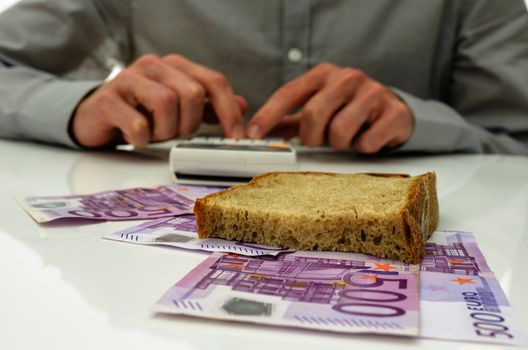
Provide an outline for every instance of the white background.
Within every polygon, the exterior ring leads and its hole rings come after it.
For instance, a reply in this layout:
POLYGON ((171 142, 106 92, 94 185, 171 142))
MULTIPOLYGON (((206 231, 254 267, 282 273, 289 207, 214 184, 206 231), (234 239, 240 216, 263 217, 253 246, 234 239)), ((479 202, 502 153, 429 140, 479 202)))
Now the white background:
POLYGON ((17 0, 0 0, 0 12, 9 7, 13 4, 17 2, 17 0))

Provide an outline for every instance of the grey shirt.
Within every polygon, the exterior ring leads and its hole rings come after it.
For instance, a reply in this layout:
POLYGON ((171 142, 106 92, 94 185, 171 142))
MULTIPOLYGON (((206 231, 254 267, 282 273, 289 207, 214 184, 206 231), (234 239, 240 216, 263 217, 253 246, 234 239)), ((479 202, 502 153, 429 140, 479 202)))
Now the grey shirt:
POLYGON ((69 120, 78 102, 92 89, 102 83, 115 61, 128 64, 145 53, 165 54, 176 53, 226 74, 237 93, 247 98, 250 107, 248 118, 282 84, 322 62, 357 68, 396 91, 412 110, 415 118, 415 128, 410 139, 398 151, 453 152, 487 152, 528 154, 528 16, 523 0, 219 0, 24 0, 0 16, 0 137, 32 139, 76 147, 67 132, 69 120))

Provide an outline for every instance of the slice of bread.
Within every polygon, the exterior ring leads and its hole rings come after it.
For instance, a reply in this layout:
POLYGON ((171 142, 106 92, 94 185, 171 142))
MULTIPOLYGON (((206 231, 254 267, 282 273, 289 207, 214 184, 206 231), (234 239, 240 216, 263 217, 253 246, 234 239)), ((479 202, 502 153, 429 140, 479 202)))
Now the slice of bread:
POLYGON ((424 243, 437 227, 439 216, 435 174, 431 172, 414 177, 402 174, 342 174, 309 172, 301 173, 284 173, 276 172, 255 177, 248 183, 206 196, 197 200, 194 209, 197 221, 198 234, 200 238, 215 237, 279 247, 303 250, 349 251, 370 254, 378 257, 394 259, 409 263, 419 263, 424 254, 424 243))

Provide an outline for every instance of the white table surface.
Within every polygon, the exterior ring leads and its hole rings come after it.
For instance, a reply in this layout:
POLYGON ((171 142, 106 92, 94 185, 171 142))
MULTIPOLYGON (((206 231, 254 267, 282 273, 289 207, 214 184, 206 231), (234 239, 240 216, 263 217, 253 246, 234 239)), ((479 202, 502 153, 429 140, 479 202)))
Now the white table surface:
MULTIPOLYGON (((131 222, 110 222, 77 226, 37 225, 13 200, 14 196, 79 194, 105 190, 164 184, 171 182, 167 160, 120 152, 83 152, 37 144, 0 140, 0 349, 239 349, 408 349, 463 349, 512 348, 504 346, 382 336, 335 334, 153 314, 149 309, 165 291, 205 258, 207 254, 167 248, 142 246, 100 239, 103 235, 130 226, 131 222)), ((528 157, 465 155, 377 158, 358 159, 352 156, 326 153, 300 157, 302 170, 354 172, 405 172, 414 175, 432 170, 437 173, 440 205, 440 229, 476 232, 477 241, 489 264, 499 280, 523 327, 528 328, 528 157)))

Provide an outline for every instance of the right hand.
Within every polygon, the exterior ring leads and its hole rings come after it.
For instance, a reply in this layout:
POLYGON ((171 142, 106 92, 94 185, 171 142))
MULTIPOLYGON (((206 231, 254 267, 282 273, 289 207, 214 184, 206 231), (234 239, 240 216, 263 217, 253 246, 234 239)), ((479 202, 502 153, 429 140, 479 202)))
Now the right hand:
POLYGON ((172 54, 162 58, 152 55, 146 55, 139 58, 132 64, 121 72, 112 80, 99 87, 79 104, 73 116, 72 125, 73 136, 80 145, 89 148, 100 147, 124 141, 136 146, 141 147, 152 141, 160 141, 191 134, 197 130, 203 120, 205 107, 210 104, 222 127, 224 133, 227 137, 238 138, 244 137, 243 115, 247 109, 247 102, 240 96, 235 95, 228 81, 222 74, 190 61, 179 55, 172 54))

